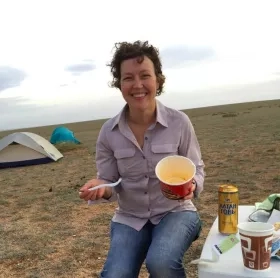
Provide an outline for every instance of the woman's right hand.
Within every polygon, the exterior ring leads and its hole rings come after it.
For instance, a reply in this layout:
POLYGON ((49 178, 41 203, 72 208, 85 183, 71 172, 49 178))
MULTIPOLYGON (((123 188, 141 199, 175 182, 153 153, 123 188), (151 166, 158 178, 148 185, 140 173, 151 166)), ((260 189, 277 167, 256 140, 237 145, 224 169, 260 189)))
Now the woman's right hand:
POLYGON ((86 201, 92 200, 97 200, 103 198, 110 197, 105 195, 108 195, 108 190, 106 187, 100 188, 99 189, 90 191, 89 189, 96 186, 106 183, 106 181, 97 179, 93 179, 91 180, 90 180, 84 185, 80 188, 79 192, 79 196, 80 198, 85 200, 86 201), (107 191, 105 190, 107 189, 107 191))

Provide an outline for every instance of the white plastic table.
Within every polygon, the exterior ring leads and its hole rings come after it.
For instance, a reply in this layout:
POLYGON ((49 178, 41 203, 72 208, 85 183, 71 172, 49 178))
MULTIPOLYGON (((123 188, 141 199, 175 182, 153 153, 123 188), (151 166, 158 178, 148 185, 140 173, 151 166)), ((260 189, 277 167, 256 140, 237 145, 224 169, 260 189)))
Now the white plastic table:
MULTIPOLYGON (((280 278, 280 261, 275 260, 271 260, 270 269, 263 271, 257 272, 248 270, 244 268, 241 249, 240 242, 239 243, 222 255, 220 257, 219 261, 215 263, 200 263, 198 266, 198 278, 240 278, 249 277, 276 278, 280 278)), ((219 233, 218 228, 218 218, 216 218, 210 230, 205 242, 201 255, 200 259, 212 259, 212 254, 211 247, 212 245, 220 242, 225 236, 219 233)), ((254 211, 254 206, 239 206, 239 217, 238 222, 247 222, 249 214, 254 211)), ((236 235, 239 238, 238 232, 236 235)))

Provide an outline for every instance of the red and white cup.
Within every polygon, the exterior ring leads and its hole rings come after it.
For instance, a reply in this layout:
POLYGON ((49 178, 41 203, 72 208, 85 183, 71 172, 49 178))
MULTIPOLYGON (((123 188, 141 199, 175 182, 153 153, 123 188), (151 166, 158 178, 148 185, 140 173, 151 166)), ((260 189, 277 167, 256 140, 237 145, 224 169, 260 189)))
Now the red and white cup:
POLYGON ((194 163, 189 159, 183 156, 176 155, 172 156, 168 156, 160 160, 156 166, 155 171, 156 175, 160 182, 161 189, 164 196, 169 199, 178 200, 182 199, 190 193, 191 188, 193 184, 193 179, 195 175, 196 171, 196 167, 194 163))

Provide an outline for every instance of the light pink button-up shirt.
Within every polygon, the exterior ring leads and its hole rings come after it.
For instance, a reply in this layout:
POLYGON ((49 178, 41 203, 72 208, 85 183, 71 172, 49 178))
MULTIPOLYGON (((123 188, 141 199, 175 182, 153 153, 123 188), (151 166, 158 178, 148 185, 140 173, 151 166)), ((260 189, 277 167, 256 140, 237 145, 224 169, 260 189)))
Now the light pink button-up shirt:
POLYGON ((157 100, 157 114, 156 123, 149 127, 145 134, 145 139, 143 149, 140 148, 126 121, 125 114, 127 106, 116 116, 105 123, 101 128, 97 142, 96 149, 96 163, 98 174, 98 178, 111 182, 115 182, 122 176, 122 182, 118 186, 114 187, 112 196, 108 201, 118 201, 118 207, 113 218, 113 221, 128 225, 139 231, 149 219, 154 224, 158 224, 162 217, 169 212, 188 210, 197 211, 191 200, 177 201, 179 200, 170 200, 163 196, 160 188, 160 184, 155 174, 155 166, 161 159, 169 155, 181 155, 190 158, 196 166, 196 172, 195 179, 197 186, 195 193, 196 198, 203 189, 204 177, 204 164, 201 156, 200 147, 193 127, 189 118, 185 113, 169 108, 165 106, 157 100))

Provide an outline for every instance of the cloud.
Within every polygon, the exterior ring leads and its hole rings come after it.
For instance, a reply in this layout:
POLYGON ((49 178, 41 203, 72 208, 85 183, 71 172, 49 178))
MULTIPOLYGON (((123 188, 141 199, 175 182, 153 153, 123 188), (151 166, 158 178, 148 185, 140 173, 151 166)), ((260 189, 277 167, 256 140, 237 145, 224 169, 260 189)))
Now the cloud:
POLYGON ((5 98, 0 98, 0 107, 1 115, 2 117, 5 113, 9 114, 13 111, 17 113, 18 111, 21 112, 30 111, 30 109, 35 108, 37 108, 37 105, 29 103, 30 100, 26 98, 22 97, 3 97, 5 98))
POLYGON ((88 72, 93 70, 97 68, 96 67, 93 61, 94 60, 87 59, 85 60, 84 60, 80 63, 69 65, 65 67, 65 70, 72 73, 74 75, 79 75, 85 72, 88 72))
POLYGON ((195 47, 183 45, 176 45, 174 46, 168 47, 162 50, 161 49, 161 54, 163 65, 166 68, 173 68, 184 64, 187 62, 194 62, 204 60, 214 56, 215 54, 214 50, 212 48, 208 47, 195 47))
POLYGON ((31 103, 29 99, 24 97, 0 97, 0 108, 1 114, 0 127, 0 131, 2 130, 13 129, 27 125, 36 126, 40 117, 45 117, 41 120, 39 120, 39 126, 41 121, 43 121, 51 117, 51 113, 47 113, 42 115, 39 113, 44 113, 46 107, 31 103))
POLYGON ((1 97, 0 100, 0 108, 1 114, 0 127, 0 131, 2 130, 13 129, 19 127, 17 126, 21 127, 24 122, 28 124, 29 120, 28 121, 28 117, 35 119, 37 119, 36 114, 36 110, 40 110, 37 105, 35 105, 28 103, 29 99, 22 97, 4 97, 6 98, 1 97))
POLYGON ((16 87, 20 85, 22 81, 26 78, 26 73, 23 71, 22 70, 7 66, 0 66, 0 92, 6 90, 6 89, 16 87))

